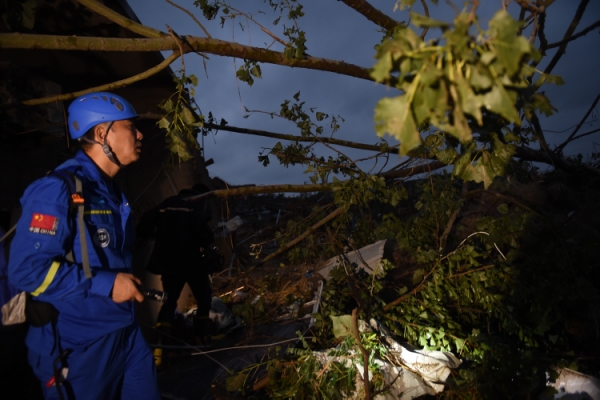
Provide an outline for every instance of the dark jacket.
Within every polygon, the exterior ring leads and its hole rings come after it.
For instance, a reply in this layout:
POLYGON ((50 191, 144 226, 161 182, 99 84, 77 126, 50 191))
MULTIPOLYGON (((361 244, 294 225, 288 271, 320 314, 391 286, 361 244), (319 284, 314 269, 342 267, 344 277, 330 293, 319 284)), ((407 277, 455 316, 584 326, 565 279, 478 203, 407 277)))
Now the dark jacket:
POLYGON ((214 240, 214 236, 207 223, 209 219, 208 214, 204 213, 205 202, 189 202, 183 199, 198 194, 189 190, 183 190, 178 195, 167 198, 147 215, 147 221, 141 225, 145 229, 154 224, 156 230, 155 243, 152 255, 147 270, 152 273, 159 274, 185 272, 194 269, 201 268, 204 256, 202 250, 208 249, 210 245, 214 240))

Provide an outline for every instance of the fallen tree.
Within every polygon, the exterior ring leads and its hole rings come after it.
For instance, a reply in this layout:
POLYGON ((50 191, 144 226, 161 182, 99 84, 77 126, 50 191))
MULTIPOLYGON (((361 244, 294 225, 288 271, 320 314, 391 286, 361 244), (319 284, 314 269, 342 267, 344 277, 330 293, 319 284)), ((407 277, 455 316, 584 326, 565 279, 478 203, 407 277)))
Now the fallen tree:
MULTIPOLYGON (((172 152, 187 160, 199 137, 217 129, 283 140, 257 156, 266 167, 274 158, 283 165, 304 165, 312 184, 260 186, 217 190, 205 196, 242 196, 271 193, 331 192, 329 204, 317 206, 307 214, 290 217, 286 231, 278 235, 280 250, 262 259, 263 264, 286 252, 292 262, 317 260, 383 238, 396 240, 401 256, 391 261, 385 279, 365 281, 341 268, 326 292, 317 330, 324 343, 332 341, 332 316, 351 315, 383 320, 395 334, 415 346, 455 352, 466 361, 449 384, 451 392, 483 397, 495 394, 526 396, 543 391, 545 375, 554 366, 575 363, 590 373, 598 371, 598 348, 580 326, 597 326, 597 308, 587 303, 599 295, 594 253, 597 232, 592 224, 578 232, 559 197, 545 203, 528 202, 514 193, 518 182, 526 186, 543 178, 529 162, 550 164, 556 170, 542 179, 563 184, 583 199, 594 199, 595 191, 574 178, 594 182, 598 175, 597 163, 564 156, 565 146, 598 130, 579 133, 599 100, 599 95, 565 141, 552 148, 547 142, 539 117, 556 111, 542 89, 544 85, 563 83, 552 72, 570 44, 600 26, 599 21, 576 32, 589 0, 580 1, 563 39, 552 44, 546 40, 546 14, 552 11, 553 1, 517 1, 510 5, 518 16, 513 18, 502 1, 487 30, 476 36, 478 0, 451 22, 429 19, 427 2, 422 1, 426 15, 410 14, 411 25, 396 21, 364 1, 348 0, 343 2, 385 30, 377 46, 377 63, 371 68, 307 55, 304 34, 295 23, 302 17, 302 6, 296 2, 268 0, 275 13, 286 16, 295 28, 284 31, 287 41, 278 37, 233 4, 220 0, 196 2, 205 18, 244 16, 284 46, 283 52, 215 39, 183 35, 170 28, 166 33, 132 22, 94 0, 77 0, 85 7, 143 37, 127 39, 38 35, 15 32, 0 34, 0 48, 47 49, 62 51, 174 51, 166 60, 152 69, 120 81, 57 96, 2 105, 2 109, 65 101, 87 92, 115 89, 147 78, 185 56, 213 54, 246 60, 237 72, 238 80, 249 83, 261 76, 260 63, 310 69, 373 81, 393 88, 394 97, 380 99, 374 114, 375 129, 380 138, 389 133, 400 145, 359 143, 323 136, 327 122, 332 134, 340 129, 336 117, 307 108, 298 94, 281 104, 281 109, 268 114, 294 122, 298 134, 286 134, 233 126, 199 113, 189 96, 197 79, 183 68, 178 79, 178 92, 161 104, 164 115, 145 115, 164 129, 172 152), (344 146, 376 153, 354 160, 343 153, 344 146), (364 171, 359 164, 366 160, 382 160, 379 170, 364 171), (398 152, 406 158, 399 164, 387 169, 389 155, 398 152), (325 146, 337 155, 324 159, 316 146, 325 146), (405 179, 417 176, 423 179, 411 189, 405 179), (551 53, 552 58, 541 72, 537 67, 551 53), (440 36, 425 42, 426 34, 435 30, 440 36), (445 167, 446 174, 431 174, 445 167), (586 349, 594 354, 584 359, 586 349)), ((380 385, 366 385, 365 398, 386 390, 385 382, 380 385)), ((355 333, 353 339, 363 355, 365 337, 355 333)), ((413 6, 414 0, 400 0, 398 7, 413 6)), ((568 207, 578 207, 577 198, 569 198, 568 207)))

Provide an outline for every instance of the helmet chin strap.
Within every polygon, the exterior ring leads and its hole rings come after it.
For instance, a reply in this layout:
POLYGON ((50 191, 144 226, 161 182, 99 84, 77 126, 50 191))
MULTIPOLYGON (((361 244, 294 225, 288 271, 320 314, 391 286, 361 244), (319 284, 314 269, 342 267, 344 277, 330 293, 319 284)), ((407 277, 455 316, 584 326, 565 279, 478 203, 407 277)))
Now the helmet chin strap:
POLYGON ((94 140, 87 139, 84 135, 82 138, 85 141, 92 144, 100 144, 102 148, 104 153, 110 161, 120 167, 122 166, 116 156, 112 151, 111 147, 107 143, 107 139, 108 133, 112 126, 115 121, 111 121, 107 126, 103 144, 94 140))

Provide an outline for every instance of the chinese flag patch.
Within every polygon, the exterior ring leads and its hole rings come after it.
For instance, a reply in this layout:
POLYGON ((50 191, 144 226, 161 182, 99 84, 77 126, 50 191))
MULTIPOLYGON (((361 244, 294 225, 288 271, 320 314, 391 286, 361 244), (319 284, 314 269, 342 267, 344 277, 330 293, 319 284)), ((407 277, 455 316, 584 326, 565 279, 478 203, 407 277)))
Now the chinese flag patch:
POLYGON ((34 233, 38 233, 52 235, 56 235, 56 231, 58 226, 58 218, 50 215, 38 213, 34 213, 30 224, 29 231, 34 233))

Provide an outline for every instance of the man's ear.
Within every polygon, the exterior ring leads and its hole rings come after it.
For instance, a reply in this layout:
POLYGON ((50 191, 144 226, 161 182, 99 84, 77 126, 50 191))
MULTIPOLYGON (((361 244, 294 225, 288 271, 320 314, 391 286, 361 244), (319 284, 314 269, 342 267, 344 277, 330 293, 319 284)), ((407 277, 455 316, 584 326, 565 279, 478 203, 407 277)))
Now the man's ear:
POLYGON ((93 128, 94 134, 94 140, 100 143, 104 143, 105 132, 106 124, 102 123, 97 125, 93 128))

